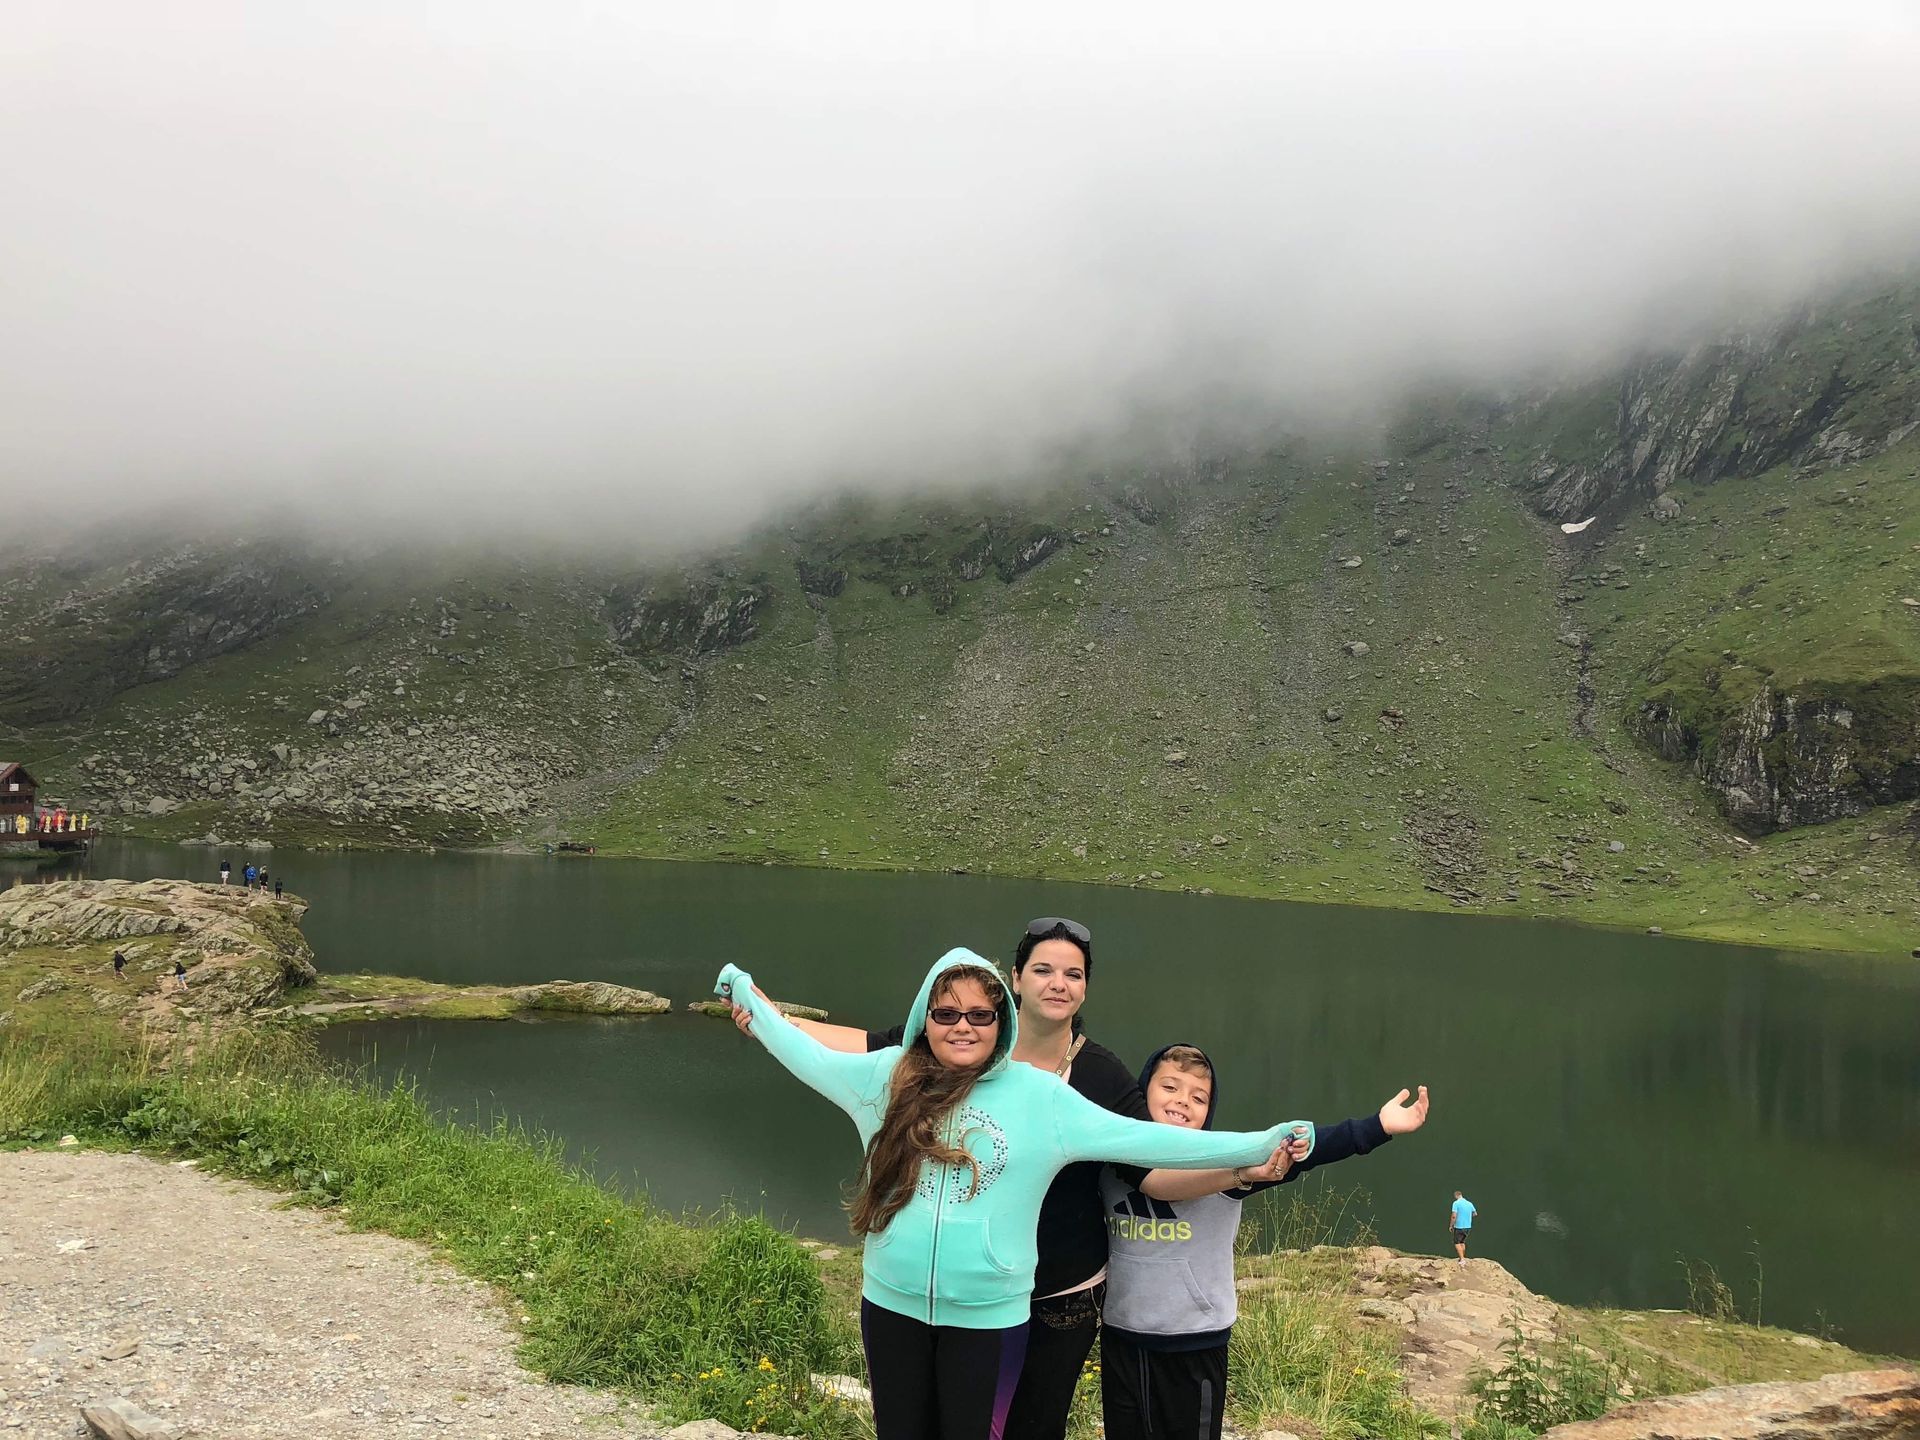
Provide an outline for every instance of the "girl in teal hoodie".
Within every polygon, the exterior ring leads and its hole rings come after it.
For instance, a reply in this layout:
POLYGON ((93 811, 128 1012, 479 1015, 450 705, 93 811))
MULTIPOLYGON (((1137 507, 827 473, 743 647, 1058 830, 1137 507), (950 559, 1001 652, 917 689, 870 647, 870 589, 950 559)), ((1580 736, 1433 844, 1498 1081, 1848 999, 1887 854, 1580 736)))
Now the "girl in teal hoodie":
POLYGON ((1192 1131, 1119 1117, 1080 1097, 1055 1076, 1009 1060, 1018 1017, 997 967, 969 950, 955 948, 928 971, 907 1018, 903 1045, 857 1055, 832 1051, 790 1024, 754 989, 752 976, 730 964, 722 970, 715 990, 751 1012, 753 1034, 790 1072, 850 1114, 866 1152, 850 1209, 853 1232, 864 1237, 862 1323, 878 1440, 998 1440, 1021 1368, 1036 1259, 1035 1228, 1042 1198, 1057 1171, 1076 1161, 1099 1160, 1150 1168, 1213 1168, 1259 1164, 1291 1140, 1314 1141, 1309 1122, 1285 1122, 1261 1133, 1192 1131))

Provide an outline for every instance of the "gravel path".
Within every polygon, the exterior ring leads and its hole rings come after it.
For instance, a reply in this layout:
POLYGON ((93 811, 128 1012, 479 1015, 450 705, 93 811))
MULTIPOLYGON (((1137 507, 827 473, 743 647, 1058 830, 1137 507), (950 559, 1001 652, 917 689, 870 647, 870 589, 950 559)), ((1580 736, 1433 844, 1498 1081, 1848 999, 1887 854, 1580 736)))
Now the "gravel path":
POLYGON ((276 1208, 279 1195, 141 1156, 71 1151, 0 1154, 0 1434, 66 1438, 81 1434, 79 1406, 123 1396, 181 1433, 225 1440, 359 1440, 371 1436, 551 1437, 657 1435, 636 1412, 608 1394, 543 1384, 515 1364, 515 1333, 494 1291, 458 1274, 410 1241, 352 1232, 319 1211, 276 1208))

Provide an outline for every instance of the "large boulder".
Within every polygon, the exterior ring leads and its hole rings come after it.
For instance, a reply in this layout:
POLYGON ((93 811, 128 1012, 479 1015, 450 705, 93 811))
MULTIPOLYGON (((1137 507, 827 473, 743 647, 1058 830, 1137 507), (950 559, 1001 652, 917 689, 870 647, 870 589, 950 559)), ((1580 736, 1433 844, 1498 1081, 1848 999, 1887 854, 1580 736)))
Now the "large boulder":
POLYGON ((1912 1440, 1920 1435, 1920 1370, 1891 1369, 1830 1375, 1812 1382, 1778 1382, 1718 1388, 1691 1394, 1641 1401, 1615 1409, 1600 1419, 1556 1427, 1546 1433, 1550 1440, 1737 1440, 1912 1440))

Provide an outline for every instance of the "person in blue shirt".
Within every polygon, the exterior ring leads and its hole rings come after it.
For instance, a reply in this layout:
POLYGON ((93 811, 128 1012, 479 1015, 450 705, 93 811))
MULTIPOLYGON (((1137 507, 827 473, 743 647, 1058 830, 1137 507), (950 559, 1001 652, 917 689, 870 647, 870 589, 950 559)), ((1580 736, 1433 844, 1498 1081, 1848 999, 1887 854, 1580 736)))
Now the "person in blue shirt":
POLYGON ((1469 1236, 1478 1208, 1463 1196, 1461 1191, 1455 1190, 1450 1209, 1450 1220, 1451 1236, 1460 1265, 1464 1267, 1466 1263, 1466 1248, 1469 1236))

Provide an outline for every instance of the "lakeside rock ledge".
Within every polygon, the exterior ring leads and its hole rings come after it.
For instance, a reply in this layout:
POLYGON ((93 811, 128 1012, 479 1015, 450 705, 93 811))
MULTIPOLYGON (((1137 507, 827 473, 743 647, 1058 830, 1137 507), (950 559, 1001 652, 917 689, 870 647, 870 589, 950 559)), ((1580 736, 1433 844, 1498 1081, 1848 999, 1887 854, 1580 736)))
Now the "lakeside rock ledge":
POLYGON ((1542 1440, 1912 1440, 1920 1435, 1920 1370, 1887 1369, 1830 1375, 1814 1381, 1748 1384, 1635 1402, 1615 1409, 1599 1419, 1563 1425, 1547 1432, 1542 1440))
POLYGON ((667 1013, 671 1002, 650 992, 601 981, 563 979, 528 985, 448 985, 402 976, 321 973, 299 923, 309 905, 295 895, 277 897, 238 886, 158 879, 142 881, 80 880, 18 886, 0 893, 0 1024, 46 1009, 109 1015, 132 1028, 207 1037, 240 1025, 279 1019, 315 1023, 388 1017, 502 1019, 534 1012, 636 1017, 667 1013), (115 951, 127 957, 124 974, 112 967, 115 951), (186 970, 184 986, 173 976, 176 961, 186 970))

